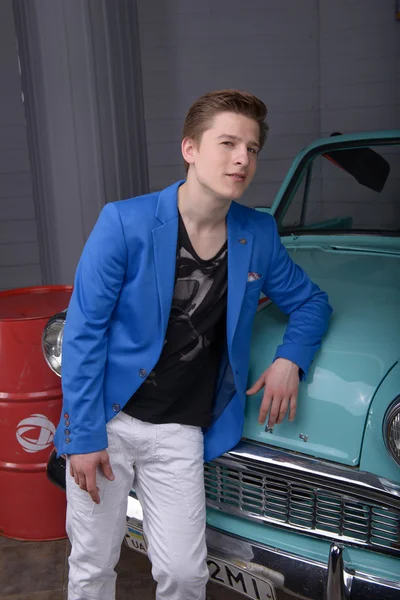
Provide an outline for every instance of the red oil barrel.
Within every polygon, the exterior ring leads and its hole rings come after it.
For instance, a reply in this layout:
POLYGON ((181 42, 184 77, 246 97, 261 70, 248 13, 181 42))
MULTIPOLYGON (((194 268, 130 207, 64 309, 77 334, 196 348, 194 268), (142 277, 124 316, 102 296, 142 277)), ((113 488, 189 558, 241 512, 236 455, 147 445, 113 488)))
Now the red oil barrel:
POLYGON ((52 286, 15 289, 0 292, 0 535, 23 540, 50 540, 66 537, 65 526, 66 499, 64 492, 50 483, 46 475, 46 464, 52 450, 54 433, 61 414, 62 403, 60 378, 49 369, 42 352, 42 333, 45 325, 50 317, 68 307, 73 286, 52 286))

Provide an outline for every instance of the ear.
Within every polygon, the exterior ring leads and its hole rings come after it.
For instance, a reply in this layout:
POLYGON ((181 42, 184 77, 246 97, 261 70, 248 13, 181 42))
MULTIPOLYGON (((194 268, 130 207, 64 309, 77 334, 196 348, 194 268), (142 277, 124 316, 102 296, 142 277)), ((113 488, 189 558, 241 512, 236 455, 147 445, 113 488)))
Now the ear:
POLYGON ((182 155, 185 161, 190 165, 190 164, 194 164, 195 160, 195 153, 196 145, 193 139, 189 137, 185 137, 182 141, 181 146, 182 155))

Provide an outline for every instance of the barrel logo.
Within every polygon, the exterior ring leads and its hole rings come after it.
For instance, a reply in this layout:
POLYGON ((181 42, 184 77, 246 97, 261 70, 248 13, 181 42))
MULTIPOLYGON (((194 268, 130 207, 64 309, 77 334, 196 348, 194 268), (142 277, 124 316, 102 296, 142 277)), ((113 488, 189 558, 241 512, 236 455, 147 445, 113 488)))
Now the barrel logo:
POLYGON ((55 427, 51 421, 46 416, 39 414, 34 414, 22 420, 21 420, 17 427, 16 436, 18 441, 25 451, 29 453, 35 453, 46 449, 52 444, 55 431, 55 427))

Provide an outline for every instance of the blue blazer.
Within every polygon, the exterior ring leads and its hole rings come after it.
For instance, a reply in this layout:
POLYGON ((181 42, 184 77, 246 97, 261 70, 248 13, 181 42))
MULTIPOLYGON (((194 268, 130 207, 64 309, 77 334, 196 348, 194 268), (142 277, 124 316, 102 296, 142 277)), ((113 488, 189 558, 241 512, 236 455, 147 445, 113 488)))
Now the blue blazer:
MULTIPOLYGON (((178 227, 177 193, 180 181, 159 192, 109 204, 104 207, 83 251, 76 273, 74 289, 67 314, 62 349, 62 378, 63 406, 61 418, 55 436, 55 445, 59 454, 89 453, 108 447, 106 425, 122 408, 155 366, 162 351, 173 295, 178 227)), ((289 323, 281 345, 277 349, 275 358, 284 357, 296 363, 306 375, 326 329, 331 312, 327 297, 290 258, 280 240, 274 218, 232 201, 227 217, 228 243, 228 284, 226 349, 222 357, 215 393, 212 424, 205 432, 205 461, 210 460, 233 448, 241 438, 243 424, 252 326, 261 290, 289 316, 289 323), (249 272, 257 272, 262 277, 255 281, 248 281, 249 272)))

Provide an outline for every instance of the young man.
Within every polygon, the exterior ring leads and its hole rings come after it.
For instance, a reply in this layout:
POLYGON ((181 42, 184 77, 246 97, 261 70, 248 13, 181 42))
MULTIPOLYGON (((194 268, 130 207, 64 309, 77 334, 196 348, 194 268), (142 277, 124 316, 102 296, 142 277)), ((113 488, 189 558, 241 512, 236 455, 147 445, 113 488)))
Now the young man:
POLYGON ((185 120, 182 148, 188 178, 162 191, 105 206, 83 252, 78 268, 64 333, 63 350, 63 417, 56 433, 56 448, 69 456, 67 531, 72 543, 68 600, 110 600, 115 598, 115 572, 125 528, 127 496, 133 485, 143 508, 143 524, 159 600, 204 600, 207 579, 203 463, 229 450, 240 440, 243 424, 251 330, 260 292, 264 291, 290 318, 287 332, 273 362, 247 393, 253 394, 265 387, 258 421, 263 424, 269 412, 269 426, 295 416, 299 377, 305 377, 328 323, 331 311, 326 296, 289 257, 280 241, 273 218, 237 203, 255 175, 258 154, 266 140, 266 107, 259 99, 245 92, 229 90, 207 94, 193 104, 185 120))

